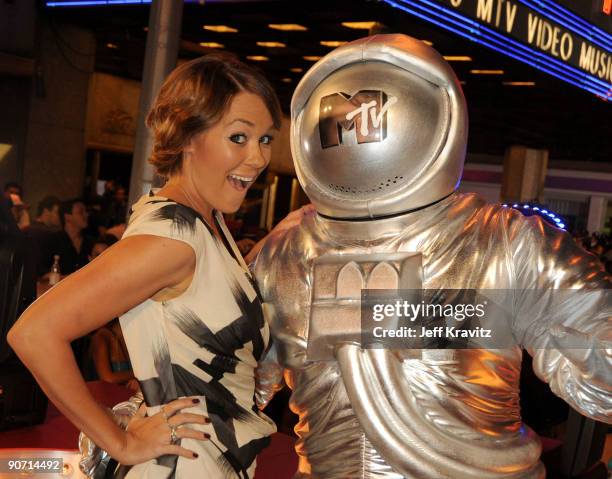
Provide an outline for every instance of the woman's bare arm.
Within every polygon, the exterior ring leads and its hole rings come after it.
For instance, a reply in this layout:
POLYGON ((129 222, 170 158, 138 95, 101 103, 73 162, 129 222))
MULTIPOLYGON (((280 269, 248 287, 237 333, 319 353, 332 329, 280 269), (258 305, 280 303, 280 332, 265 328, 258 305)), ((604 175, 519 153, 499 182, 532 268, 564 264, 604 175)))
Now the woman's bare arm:
MULTIPOLYGON (((156 428, 152 422, 141 430, 139 437, 132 437, 120 429, 90 394, 80 373, 70 347, 70 342, 96 329, 129 310, 165 288, 174 286, 193 273, 195 265, 195 255, 192 248, 179 241, 148 235, 128 237, 114 245, 85 267, 66 278, 31 305, 23 314, 7 336, 8 341, 22 361, 31 371, 47 395, 76 427, 82 430, 97 444, 117 459, 127 464, 140 462, 162 454, 170 453, 193 457, 191 452, 177 446, 158 444, 162 423, 156 428)), ((187 408, 189 401, 184 401, 187 408)))

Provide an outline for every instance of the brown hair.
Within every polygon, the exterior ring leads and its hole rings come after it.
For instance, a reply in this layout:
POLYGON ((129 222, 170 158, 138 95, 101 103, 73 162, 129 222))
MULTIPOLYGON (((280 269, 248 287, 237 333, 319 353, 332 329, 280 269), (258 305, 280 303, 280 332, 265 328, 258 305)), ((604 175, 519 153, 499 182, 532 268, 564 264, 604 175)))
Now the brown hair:
POLYGON ((243 91, 259 95, 271 114, 275 128, 280 128, 281 116, 279 101, 271 85, 258 70, 238 60, 235 56, 225 53, 212 53, 183 64, 174 70, 164 82, 153 107, 146 118, 146 125, 153 130, 154 142, 152 153, 149 161, 156 169, 157 174, 166 178, 179 171, 182 165, 183 149, 193 137, 216 124, 222 118, 234 95, 243 91))

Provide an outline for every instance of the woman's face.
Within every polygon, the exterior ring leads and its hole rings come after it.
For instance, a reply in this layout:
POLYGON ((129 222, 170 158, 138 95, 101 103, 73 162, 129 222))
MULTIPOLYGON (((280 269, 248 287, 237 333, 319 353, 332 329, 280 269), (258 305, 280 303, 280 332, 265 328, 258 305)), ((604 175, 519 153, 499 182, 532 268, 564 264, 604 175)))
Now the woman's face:
POLYGON ((273 121, 270 113, 260 97, 248 92, 240 92, 234 96, 225 114, 216 125, 194 137, 184 150, 183 167, 183 175, 200 199, 213 208, 224 213, 232 213, 238 210, 249 188, 261 172, 266 168, 270 161, 273 121))

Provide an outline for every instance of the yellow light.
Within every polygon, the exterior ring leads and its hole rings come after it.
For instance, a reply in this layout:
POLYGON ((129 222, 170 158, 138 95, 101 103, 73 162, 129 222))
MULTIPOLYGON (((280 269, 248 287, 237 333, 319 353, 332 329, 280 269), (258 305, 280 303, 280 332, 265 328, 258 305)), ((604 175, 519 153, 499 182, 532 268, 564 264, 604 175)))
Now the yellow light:
POLYGON ((307 61, 311 61, 315 62, 321 59, 323 57, 319 56, 303 56, 302 58, 307 61))
POLYGON ((508 81, 506 82, 502 82, 503 85, 512 86, 535 86, 535 82, 531 81, 508 81))
POLYGON ((321 41, 320 44, 324 46, 331 47, 338 47, 347 43, 347 41, 321 41))
POLYGON ((285 83, 291 83, 292 81, 292 79, 290 78, 282 78, 281 81, 285 83))
POLYGON ((220 33, 237 33, 238 29, 224 25, 205 25, 204 24, 203 29, 220 33))
POLYGON ((341 25, 348 28, 369 30, 373 28, 378 23, 375 21, 364 21, 360 22, 342 22, 341 25))
POLYGON ((272 29, 284 31, 307 31, 307 28, 301 25, 297 24, 268 24, 268 27, 272 29))
POLYGON ((4 143, 0 143, 0 163, 6 157, 13 147, 13 145, 4 143))
POLYGON ((117 49, 119 48, 118 45, 112 43, 108 43, 107 42, 106 47, 112 49, 117 49))
POLYGON ((424 43, 429 46, 433 46, 433 42, 426 40, 422 39, 424 40, 420 40, 424 43))
POLYGON ((203 47, 210 48, 224 48, 224 45, 216 42, 200 42, 199 45, 203 47))
POLYGON ((271 48, 282 48, 287 47, 285 43, 270 41, 259 41, 255 43, 259 46, 271 48))
POLYGON ((255 55, 253 56, 249 56, 245 57, 249 60, 256 61, 268 61, 269 59, 268 57, 259 55, 255 55))
POLYGON ((291 68, 290 71, 294 73, 299 73, 303 72, 303 68, 291 68))
POLYGON ((443 58, 447 61, 472 61, 472 58, 469 56, 443 56, 443 58))
POLYGON ((469 72, 473 74, 490 75, 503 75, 505 71, 501 70, 484 70, 474 69, 469 72))

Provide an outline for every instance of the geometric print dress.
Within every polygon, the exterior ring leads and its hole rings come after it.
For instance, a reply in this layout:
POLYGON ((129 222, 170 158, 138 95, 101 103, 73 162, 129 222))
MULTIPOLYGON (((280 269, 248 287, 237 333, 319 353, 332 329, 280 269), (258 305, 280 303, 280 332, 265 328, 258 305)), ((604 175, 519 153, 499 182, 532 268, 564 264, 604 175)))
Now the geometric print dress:
POLYGON ((181 439, 180 445, 197 453, 200 457, 192 459, 169 455, 132 466, 110 465, 107 470, 114 478, 187 479, 251 479, 254 475, 257 454, 270 443, 269 435, 276 431, 274 423, 255 406, 255 370, 269 343, 269 330, 263 316, 260 296, 230 235, 220 214, 213 212, 217 228, 224 238, 221 242, 200 214, 191 208, 166 198, 155 196, 152 192, 135 203, 124 237, 136 235, 156 235, 182 241, 193 247, 196 259, 194 276, 187 290, 178 297, 164 301, 146 300, 120 317, 120 322, 134 372, 143 393, 148 415, 156 414, 162 405, 181 397, 199 397, 200 403, 182 411, 207 415, 212 422, 206 425, 192 424, 187 426, 211 434, 210 440, 181 439))

